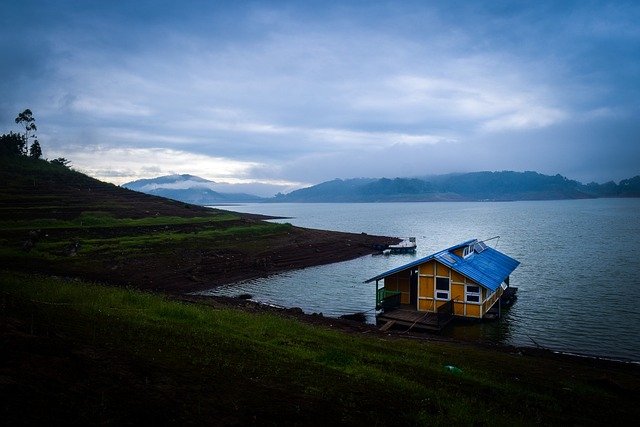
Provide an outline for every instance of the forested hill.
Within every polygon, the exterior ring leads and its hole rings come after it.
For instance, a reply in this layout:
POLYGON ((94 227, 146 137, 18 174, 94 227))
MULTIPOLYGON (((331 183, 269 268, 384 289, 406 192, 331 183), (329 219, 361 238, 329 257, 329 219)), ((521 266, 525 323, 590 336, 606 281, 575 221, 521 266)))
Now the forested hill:
POLYGON ((445 175, 421 178, 369 179, 364 178, 344 180, 337 179, 286 194, 278 194, 272 201, 279 202, 387 202, 428 201, 502 201, 525 200, 552 200, 609 197, 640 197, 640 175, 620 181, 620 183, 610 182, 603 184, 591 183, 586 185, 559 175, 552 176, 531 172, 481 172, 445 175))

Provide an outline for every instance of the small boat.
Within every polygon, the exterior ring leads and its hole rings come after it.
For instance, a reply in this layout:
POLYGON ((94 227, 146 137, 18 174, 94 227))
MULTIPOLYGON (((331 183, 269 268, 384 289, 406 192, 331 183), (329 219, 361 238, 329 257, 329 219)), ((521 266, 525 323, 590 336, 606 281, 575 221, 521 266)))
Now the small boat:
POLYGON ((400 243, 392 245, 388 245, 386 249, 382 250, 384 255, 394 254, 415 253, 417 246, 415 237, 411 237, 400 242, 400 243))

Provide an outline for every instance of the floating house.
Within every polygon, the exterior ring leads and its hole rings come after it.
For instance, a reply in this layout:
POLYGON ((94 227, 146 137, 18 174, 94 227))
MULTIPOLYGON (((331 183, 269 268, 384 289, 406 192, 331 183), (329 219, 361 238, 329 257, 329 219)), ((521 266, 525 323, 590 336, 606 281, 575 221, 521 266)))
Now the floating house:
POLYGON ((500 315, 500 300, 514 297, 516 289, 509 287, 509 276, 520 263, 516 260, 486 245, 484 241, 474 239, 462 243, 368 279, 365 283, 376 282, 376 307, 382 311, 378 316, 378 323, 384 323, 383 329, 395 325, 440 330, 444 328, 454 316, 470 319, 494 318, 500 315))

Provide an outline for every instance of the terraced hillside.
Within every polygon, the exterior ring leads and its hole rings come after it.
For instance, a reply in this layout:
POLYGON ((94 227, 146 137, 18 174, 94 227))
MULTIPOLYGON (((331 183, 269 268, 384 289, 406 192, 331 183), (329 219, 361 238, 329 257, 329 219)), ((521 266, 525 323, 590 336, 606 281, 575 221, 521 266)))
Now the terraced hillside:
POLYGON ((396 239, 353 233, 340 233, 294 227, 288 224, 273 224, 249 215, 194 205, 132 191, 94 179, 78 172, 40 160, 21 158, 0 158, 0 268, 43 272, 171 293, 182 293, 282 271, 350 259, 373 252, 372 245, 398 241, 396 239))

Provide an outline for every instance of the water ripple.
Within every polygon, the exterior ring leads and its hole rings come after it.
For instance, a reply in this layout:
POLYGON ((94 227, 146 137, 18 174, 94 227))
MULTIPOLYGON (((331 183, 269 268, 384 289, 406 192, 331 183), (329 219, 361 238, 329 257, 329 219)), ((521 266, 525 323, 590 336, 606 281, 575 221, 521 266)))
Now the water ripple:
POLYGON ((450 332, 453 336, 518 345, 538 345, 555 350, 640 361, 640 310, 636 310, 634 298, 640 289, 640 266, 636 251, 640 228, 640 199, 598 199, 592 200, 491 203, 396 203, 374 204, 260 204, 237 207, 238 211, 294 217, 281 221, 304 227, 404 237, 418 237, 418 253, 413 256, 369 256, 346 262, 296 271, 218 289, 214 292, 230 295, 250 292, 256 300, 288 307, 297 306, 310 313, 320 312, 329 317, 365 311, 369 313, 369 321, 374 322, 375 284, 362 284, 370 277, 471 238, 502 237, 490 243, 497 249, 519 260, 521 264, 512 275, 512 285, 519 288, 517 301, 499 321, 455 329, 450 332))

